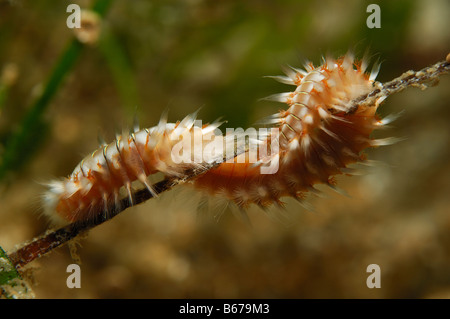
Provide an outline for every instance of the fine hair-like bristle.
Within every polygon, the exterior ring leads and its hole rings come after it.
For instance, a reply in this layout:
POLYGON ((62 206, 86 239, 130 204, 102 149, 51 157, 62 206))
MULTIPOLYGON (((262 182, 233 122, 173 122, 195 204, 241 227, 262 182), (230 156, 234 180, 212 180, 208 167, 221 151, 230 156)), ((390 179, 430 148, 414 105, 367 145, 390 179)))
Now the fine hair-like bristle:
MULTIPOLYGON (((372 140, 370 136, 373 130, 389 123, 393 118, 380 120, 375 113, 381 101, 376 101, 371 105, 350 105, 351 101, 370 92, 380 84, 374 80, 379 70, 379 63, 375 65, 370 73, 365 73, 368 66, 367 60, 356 61, 351 53, 339 59, 326 58, 321 66, 316 67, 311 63, 306 63, 305 70, 290 67, 285 69, 286 76, 273 77, 278 81, 295 86, 294 91, 272 95, 266 99, 287 104, 287 109, 265 119, 263 123, 279 129, 279 152, 268 160, 277 160, 278 170, 273 174, 261 174, 258 167, 252 166, 248 162, 237 164, 224 163, 196 179, 193 186, 213 196, 224 196, 241 208, 245 208, 252 204, 265 208, 274 204, 281 205, 281 197, 292 197, 299 200, 317 184, 323 183, 337 190, 332 176, 349 172, 348 165, 365 161, 361 153, 365 148, 384 145, 396 140, 372 140)), ((270 135, 261 143, 270 144, 274 137, 270 135)))
POLYGON ((68 178, 53 181, 47 184, 47 190, 43 196, 44 213, 56 222, 64 221, 71 222, 95 218, 95 214, 102 212, 106 213, 120 205, 120 200, 124 192, 132 206, 134 202, 134 191, 132 184, 137 181, 153 195, 157 195, 148 177, 161 171, 166 177, 184 178, 190 169, 197 168, 204 163, 210 163, 216 160, 222 160, 222 154, 197 161, 191 159, 197 157, 197 153, 203 154, 203 149, 198 150, 196 144, 189 146, 190 154, 177 151, 177 146, 189 140, 191 136, 196 135, 201 141, 214 139, 214 130, 222 123, 217 121, 209 125, 201 126, 195 126, 196 113, 187 116, 179 123, 167 123, 167 115, 163 114, 158 125, 149 129, 137 130, 130 134, 125 132, 117 136, 115 141, 98 149, 83 159, 68 178))
POLYGON ((167 113, 163 114, 158 126, 140 130, 136 125, 132 133, 123 132, 115 141, 107 145, 103 142, 101 147, 83 159, 68 178, 49 183, 44 198, 45 213, 54 220, 77 221, 92 218, 100 212, 106 213, 119 205, 121 196, 128 197, 130 204, 134 202, 132 185, 136 180, 153 195, 157 195, 148 177, 160 171, 167 177, 187 177, 189 170, 215 161, 219 162, 224 158, 223 149, 247 150, 231 161, 225 162, 195 179, 191 184, 208 196, 223 198, 236 204, 239 209, 244 209, 253 203, 263 208, 273 205, 283 206, 281 198, 288 196, 303 202, 304 194, 313 189, 315 184, 322 183, 336 189, 333 176, 349 172, 348 165, 365 160, 361 153, 365 148, 386 145, 395 141, 394 139, 374 140, 370 137, 373 130, 387 125, 393 118, 379 119, 375 113, 383 98, 370 104, 353 105, 352 101, 367 94, 380 84, 374 80, 380 68, 376 64, 370 73, 365 72, 368 66, 367 60, 356 61, 351 53, 339 59, 326 58, 321 66, 316 67, 311 63, 307 63, 304 70, 290 67, 285 70, 286 76, 274 77, 281 82, 296 86, 293 91, 271 96, 267 99, 286 104, 288 108, 262 121, 272 129, 258 135, 252 134, 247 131, 238 131, 224 137, 216 132, 223 122, 217 121, 208 125, 196 125, 196 113, 187 116, 179 123, 167 123, 167 113), (204 141, 218 141, 213 148, 204 141), (254 159, 254 149, 258 149, 258 158, 254 159), (183 143, 192 142, 186 149, 183 143), (259 152, 266 149, 272 152, 259 152))

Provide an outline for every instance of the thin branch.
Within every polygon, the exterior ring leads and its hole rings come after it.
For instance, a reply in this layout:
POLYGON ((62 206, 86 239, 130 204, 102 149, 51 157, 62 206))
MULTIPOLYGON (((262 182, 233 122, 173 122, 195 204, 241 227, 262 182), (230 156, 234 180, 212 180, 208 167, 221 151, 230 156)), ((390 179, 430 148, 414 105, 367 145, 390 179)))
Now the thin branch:
MULTIPOLYGON (((18 269, 56 248, 66 243, 80 234, 85 232, 111 219, 116 216, 128 207, 132 206, 128 198, 121 199, 120 206, 109 212, 101 211, 96 217, 86 221, 73 223, 34 239, 30 242, 25 244, 20 248, 10 254, 9 258, 16 268, 18 269)), ((390 95, 401 91, 410 86, 417 87, 425 89, 437 83, 441 75, 450 72, 450 61, 442 61, 421 70, 417 72, 409 71, 397 78, 384 84, 378 83, 375 86, 373 91, 350 102, 350 112, 354 111, 358 105, 374 105, 381 102, 390 95)), ((197 177, 218 166, 222 162, 229 159, 224 158, 211 164, 207 164, 186 174, 187 178, 177 179, 166 179, 153 185, 157 194, 171 189, 175 186, 193 180, 197 177)), ((135 193, 135 204, 141 203, 153 197, 151 193, 144 189, 135 193)), ((235 157, 248 149, 236 150, 231 158, 235 157)))
POLYGON ((439 77, 444 74, 450 72, 450 62, 448 58, 446 61, 442 61, 418 71, 408 71, 393 80, 383 84, 377 83, 374 90, 367 94, 353 100, 350 107, 350 113, 356 110, 358 106, 363 105, 369 106, 371 105, 375 105, 382 102, 387 97, 395 93, 399 93, 408 87, 417 87, 423 90, 429 87, 437 85, 439 81, 439 77))
MULTIPOLYGON (((127 197, 122 199, 118 206, 109 211, 101 211, 92 218, 84 221, 76 222, 72 223, 54 231, 52 231, 34 239, 31 242, 27 243, 13 252, 8 257, 17 269, 22 267, 54 249, 66 243, 80 234, 85 232, 113 218, 126 209, 134 205, 136 205, 155 197, 145 188, 134 193, 133 205, 127 197)), ((219 165, 222 161, 204 165, 200 168, 192 170, 186 174, 186 178, 173 179, 167 178, 153 185, 156 194, 160 194, 173 188, 178 185, 194 179, 202 174, 219 165)), ((238 155, 238 152, 232 155, 238 155)), ((240 151, 245 153, 245 150, 240 151)))

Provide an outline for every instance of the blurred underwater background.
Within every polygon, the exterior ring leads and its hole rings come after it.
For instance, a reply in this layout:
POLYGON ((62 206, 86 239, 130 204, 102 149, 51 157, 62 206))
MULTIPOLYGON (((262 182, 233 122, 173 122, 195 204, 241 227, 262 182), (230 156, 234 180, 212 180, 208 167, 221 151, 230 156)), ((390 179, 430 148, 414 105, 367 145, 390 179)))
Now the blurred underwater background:
MULTIPOLYGON (((50 1, 0 0, 0 246, 9 251, 47 230, 49 222, 40 212, 39 197, 45 189, 42 183, 56 177, 69 175, 82 157, 97 149, 99 133, 112 142, 116 132, 132 126, 136 115, 142 128, 155 126, 164 110, 169 109, 169 121, 174 122, 200 109, 198 117, 206 124, 222 116, 229 128, 248 127, 285 106, 261 99, 275 93, 287 92, 294 89, 263 76, 281 75, 285 66, 301 67, 308 60, 320 65, 322 56, 338 57, 351 50, 358 56, 368 55, 382 62, 378 81, 388 81, 411 69, 418 70, 444 59, 450 50, 450 2, 444 0, 348 1, 329 0, 325 1, 209 1, 205 0, 131 1, 50 1), (87 22, 88 42, 82 45, 65 23, 68 17, 67 6, 73 2, 85 9, 93 8, 100 15, 87 22), (366 24, 368 3, 377 3, 381 9, 381 28, 369 29, 366 24)), ((293 200, 285 200, 290 222, 286 225, 278 222, 256 207, 248 211, 252 224, 251 228, 228 209, 213 223, 197 218, 195 193, 181 188, 126 210, 112 220, 92 230, 79 243, 78 253, 81 259, 82 289, 68 289, 66 267, 73 262, 66 245, 30 264, 34 292, 38 298, 450 298, 450 76, 445 75, 438 86, 423 91, 413 88, 388 98, 378 111, 383 116, 404 111, 388 131, 375 132, 374 136, 407 138, 394 145, 367 150, 368 158, 381 162, 359 176, 339 176, 338 185, 349 197, 324 188, 323 197, 311 196, 308 201, 316 210, 310 213, 293 200), (381 270, 381 289, 368 289, 366 267, 377 263, 381 270)))

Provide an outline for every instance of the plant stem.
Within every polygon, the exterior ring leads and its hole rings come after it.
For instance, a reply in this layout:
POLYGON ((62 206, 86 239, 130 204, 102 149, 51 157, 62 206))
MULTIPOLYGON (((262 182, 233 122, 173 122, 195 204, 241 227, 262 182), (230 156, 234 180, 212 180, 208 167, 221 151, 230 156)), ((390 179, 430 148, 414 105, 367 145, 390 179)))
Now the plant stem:
MULTIPOLYGON (((132 206, 127 196, 126 198, 122 199, 119 206, 110 211, 102 211, 95 215, 95 217, 83 222, 75 222, 56 230, 34 239, 31 242, 11 253, 8 257, 17 269, 22 267, 52 250, 66 243, 80 234, 113 218, 126 209, 132 206)), ((177 185, 181 184, 193 179, 198 176, 219 165, 222 161, 205 165, 201 168, 193 170, 185 175, 189 177, 178 179, 165 179, 153 185, 157 195, 172 188, 177 185)), ((153 197, 153 196, 147 189, 143 189, 134 194, 134 205, 139 204, 153 197)))
MULTIPOLYGON (((29 155, 30 150, 35 143, 36 139, 36 131, 38 131, 42 123, 42 115, 59 88, 65 78, 75 63, 82 50, 83 46, 78 40, 73 39, 59 59, 41 95, 35 101, 32 105, 15 132, 10 136, 6 143, 5 148, 0 166, 0 181, 4 179, 9 171, 19 168, 29 156, 22 156, 25 154, 29 155)), ((103 17, 112 0, 97 0, 92 9, 103 17)))

